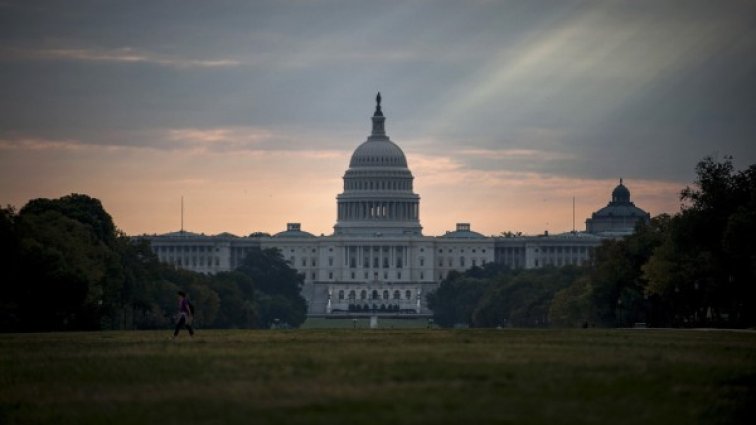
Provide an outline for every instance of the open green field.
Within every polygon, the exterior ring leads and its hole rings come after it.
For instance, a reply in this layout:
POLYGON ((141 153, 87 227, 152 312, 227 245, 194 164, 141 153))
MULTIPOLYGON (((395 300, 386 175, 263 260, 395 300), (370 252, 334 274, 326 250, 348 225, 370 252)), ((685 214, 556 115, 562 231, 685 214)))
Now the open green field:
POLYGON ((280 331, 200 331, 192 341, 184 333, 178 341, 169 341, 169 332, 119 332, 0 335, 0 424, 426 424, 562 424, 566 423, 627 424, 756 423, 756 332, 641 330, 545 330, 308 329, 280 331))

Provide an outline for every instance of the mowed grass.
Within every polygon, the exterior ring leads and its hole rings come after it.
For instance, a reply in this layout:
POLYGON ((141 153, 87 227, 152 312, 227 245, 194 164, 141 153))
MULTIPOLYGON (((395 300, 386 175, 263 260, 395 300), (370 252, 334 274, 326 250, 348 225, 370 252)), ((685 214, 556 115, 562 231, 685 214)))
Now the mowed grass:
MULTIPOLYGON (((342 318, 309 318, 302 324, 301 328, 306 329, 325 329, 370 328, 370 317, 361 317, 356 319, 342 318)), ((428 319, 424 318, 386 318, 380 317, 377 322, 376 329, 413 329, 428 328, 429 324, 428 319)), ((438 325, 432 325, 433 327, 438 328, 438 325)))
POLYGON ((649 330, 550 330, 306 329, 302 330, 201 330, 192 341, 184 333, 177 342, 169 340, 170 331, 0 335, 0 423, 5 424, 498 424, 637 424, 756 423, 756 333, 749 332, 649 330))

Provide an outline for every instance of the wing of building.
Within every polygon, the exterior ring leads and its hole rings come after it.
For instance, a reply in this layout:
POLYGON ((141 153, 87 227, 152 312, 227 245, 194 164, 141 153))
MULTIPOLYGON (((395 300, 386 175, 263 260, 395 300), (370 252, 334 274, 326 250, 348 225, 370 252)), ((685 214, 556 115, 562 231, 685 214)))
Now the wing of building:
POLYGON ((469 223, 458 223, 455 230, 440 236, 424 236, 420 222, 420 196, 413 191, 413 177, 402 149, 387 136, 379 93, 372 118, 372 131, 365 141, 355 149, 343 178, 343 192, 337 195, 337 219, 332 235, 318 237, 303 230, 299 223, 288 223, 285 231, 271 235, 260 233, 241 238, 227 233, 211 236, 183 231, 140 237, 148 240, 161 261, 196 272, 213 273, 232 270, 240 264, 249 250, 255 248, 277 248, 294 268, 305 276, 303 295, 307 299, 309 315, 429 315, 425 296, 435 289, 449 273, 497 262, 516 269, 590 263, 595 248, 606 238, 629 234, 639 220, 648 221, 649 215, 630 202, 629 190, 621 183, 613 192, 611 202, 587 220, 587 232, 571 232, 555 235, 487 237, 472 230, 469 223))

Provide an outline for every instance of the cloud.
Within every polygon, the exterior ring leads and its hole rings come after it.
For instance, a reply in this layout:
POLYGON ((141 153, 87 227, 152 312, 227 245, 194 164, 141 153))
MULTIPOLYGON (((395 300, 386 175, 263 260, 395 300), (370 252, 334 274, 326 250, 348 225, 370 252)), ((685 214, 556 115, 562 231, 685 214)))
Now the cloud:
POLYGON ((85 145, 73 140, 53 140, 37 138, 23 138, 21 139, 0 139, 0 150, 28 150, 32 151, 49 150, 56 150, 67 151, 84 149, 85 145))
POLYGON ((196 188, 195 203, 206 205, 203 231, 272 230, 281 227, 283 217, 301 220, 316 233, 327 232, 333 222, 333 201, 351 153, 368 135, 375 91, 382 90, 389 134, 405 150, 423 203, 423 223, 432 235, 466 218, 487 233, 505 229, 542 231, 547 224, 570 216, 571 194, 589 211, 603 205, 619 177, 626 177, 640 206, 655 212, 676 210, 678 189, 693 178, 695 162, 711 153, 733 154, 740 167, 755 162, 756 37, 752 4, 738 1, 596 2, 569 1, 523 2, 366 2, 306 1, 189 2, 177 7, 175 2, 10 2, 0 15, 0 192, 20 199, 88 188, 119 203, 117 216, 133 231, 165 229, 171 212, 161 199, 196 188), (140 192, 149 193, 151 209, 123 206, 139 204, 140 192), (246 189, 251 199, 233 204, 246 189), (130 200, 116 201, 123 192, 130 200))
POLYGON ((91 154, 110 152, 129 152, 135 154, 145 154, 149 152, 164 152, 179 151, 183 154, 197 158, 208 155, 223 157, 230 155, 245 157, 266 158, 273 160, 292 158, 319 160, 345 159, 347 163, 351 152, 347 150, 328 150, 274 148, 270 146, 278 136, 268 130, 232 128, 202 129, 178 129, 162 130, 150 136, 163 138, 157 143, 147 144, 94 144, 68 139, 64 140, 36 138, 12 137, 0 138, 0 151, 35 152, 77 152, 91 154))
POLYGON ((234 59, 196 59, 176 57, 167 55, 162 55, 147 51, 128 47, 110 49, 96 48, 40 48, 34 49, 8 48, 0 49, 0 60, 4 61, 19 60, 66 61, 133 63, 143 63, 182 68, 199 67, 206 67, 211 68, 240 66, 241 62, 234 59))

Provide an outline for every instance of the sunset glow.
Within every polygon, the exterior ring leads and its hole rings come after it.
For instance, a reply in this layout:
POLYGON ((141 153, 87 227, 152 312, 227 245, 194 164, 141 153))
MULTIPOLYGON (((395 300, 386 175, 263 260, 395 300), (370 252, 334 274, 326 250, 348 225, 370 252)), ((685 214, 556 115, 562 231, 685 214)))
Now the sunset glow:
POLYGON ((606 205, 619 178, 624 178, 635 204, 654 215, 679 211, 679 192, 693 181, 695 164, 705 156, 732 155, 738 167, 756 162, 756 122, 753 118, 756 35, 752 6, 744 2, 587 2, 257 2, 189 3, 153 2, 100 3, 0 2, 0 202, 20 208, 31 199, 84 193, 101 199, 120 229, 129 234, 163 233, 180 229, 180 199, 185 198, 185 229, 207 234, 281 231, 287 222, 297 222, 314 234, 330 234, 336 221, 336 199, 352 152, 368 136, 375 92, 383 91, 387 133, 406 153, 421 201, 420 220, 426 235, 439 235, 463 221, 487 236, 513 230, 531 234, 572 230, 574 197, 576 230, 583 230, 590 213, 606 205))

